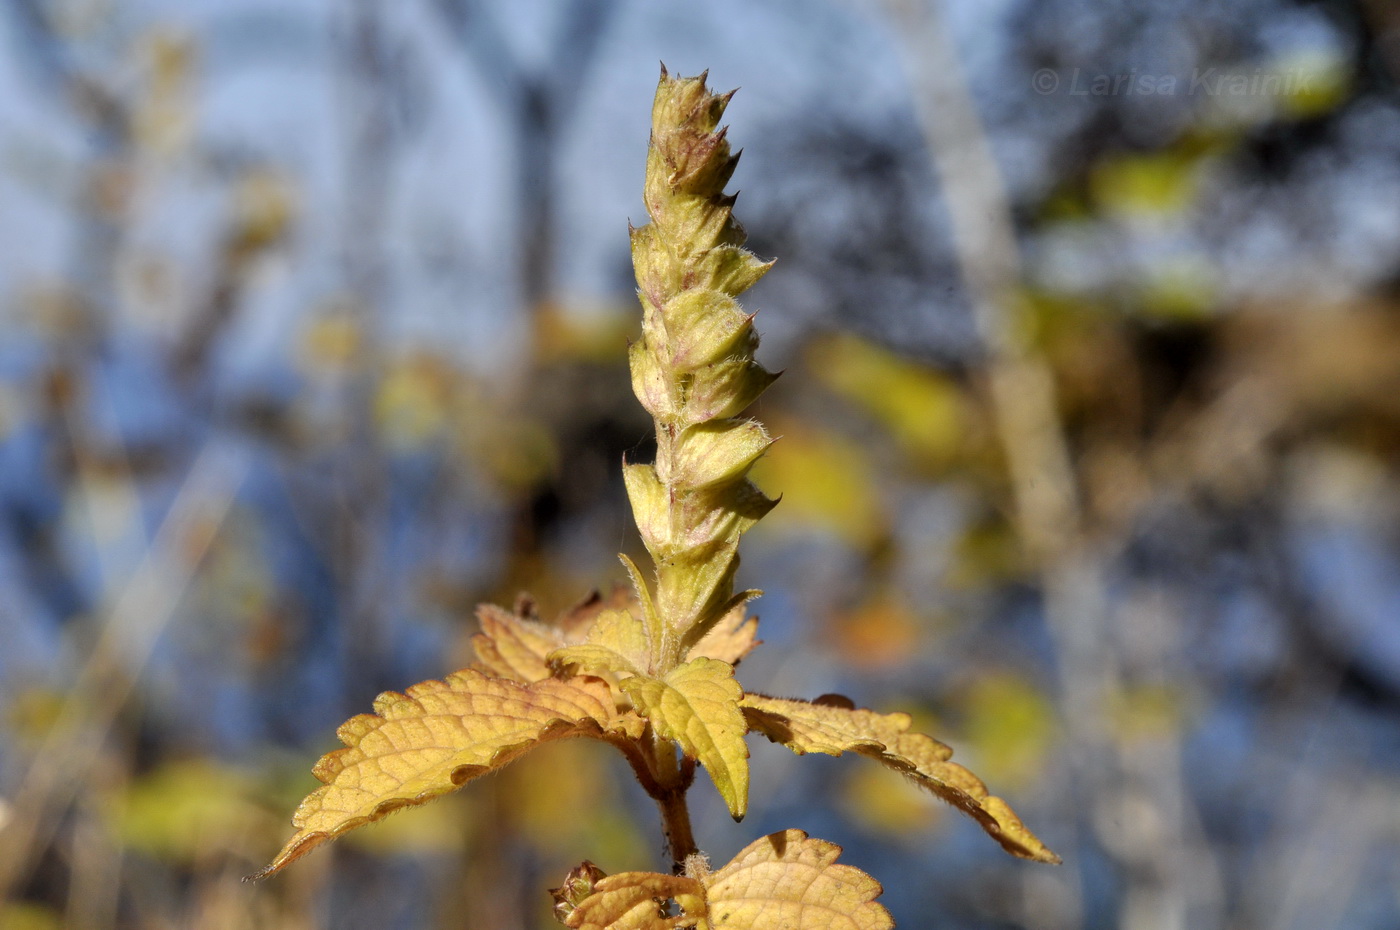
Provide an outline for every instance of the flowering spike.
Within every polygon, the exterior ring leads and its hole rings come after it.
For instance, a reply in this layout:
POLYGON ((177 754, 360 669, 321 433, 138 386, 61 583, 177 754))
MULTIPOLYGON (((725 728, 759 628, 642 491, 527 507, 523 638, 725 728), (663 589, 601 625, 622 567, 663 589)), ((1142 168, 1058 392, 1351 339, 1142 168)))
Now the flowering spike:
POLYGON ((630 465, 625 472, 635 518, 657 567, 656 606, 662 622, 662 666, 672 667, 681 660, 682 645, 696 642, 720 617, 732 598, 739 536, 775 505, 746 479, 749 469, 773 441, 758 422, 739 416, 776 377, 753 359, 759 339, 752 318, 735 299, 772 267, 742 248, 746 233, 732 215, 733 197, 723 192, 738 160, 719 122, 734 92, 714 95, 705 85, 705 77, 673 77, 663 68, 655 99, 644 192, 651 224, 631 230, 632 252, 643 316, 642 338, 630 348, 633 391, 655 420, 658 451, 655 465, 630 465))

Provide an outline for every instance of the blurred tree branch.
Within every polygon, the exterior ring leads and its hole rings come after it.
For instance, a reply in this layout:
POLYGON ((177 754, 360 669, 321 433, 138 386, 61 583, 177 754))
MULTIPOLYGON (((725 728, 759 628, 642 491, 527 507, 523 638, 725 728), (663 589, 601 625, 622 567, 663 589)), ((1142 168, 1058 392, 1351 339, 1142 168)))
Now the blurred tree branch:
MULTIPOLYGON (((975 108, 939 0, 891 0, 901 25, 919 113, 950 216, 955 250, 985 349, 984 370, 996 429, 1011 477, 1014 517, 1023 545, 1040 572, 1044 609, 1057 651, 1063 717, 1079 782, 1075 805, 1081 810, 1112 808, 1126 801, 1135 767, 1130 752, 1114 743, 1107 708, 1123 677, 1112 647, 1105 561, 1114 544, 1091 544, 1068 442, 1058 408, 1053 370, 1025 338, 1023 276, 1010 202, 998 173, 997 162, 975 108)), ((1142 833, 1103 845, 1123 859, 1130 882, 1121 914, 1124 930, 1194 930, 1218 924, 1218 916, 1206 917, 1199 884, 1188 881, 1186 863, 1206 850, 1186 836, 1189 796, 1180 783, 1180 748, 1170 749, 1172 788, 1173 805, 1160 790, 1154 798, 1166 836, 1142 833)), ((1065 929, 1082 924, 1082 913, 1060 915, 1065 929)), ((1131 831, 1134 822, 1118 821, 1113 827, 1131 831)))
POLYGON ((433 5, 485 82, 496 91, 501 116, 514 138, 516 157, 516 200, 520 222, 518 245, 512 252, 518 257, 520 297, 524 310, 534 318, 545 301, 555 296, 556 159, 561 148, 559 137, 567 128, 583 92, 601 40, 619 4, 610 0, 569 0, 561 5, 560 26, 549 46, 545 66, 539 73, 526 67, 521 59, 511 54, 509 38, 496 19, 489 4, 476 0, 437 0, 433 5))

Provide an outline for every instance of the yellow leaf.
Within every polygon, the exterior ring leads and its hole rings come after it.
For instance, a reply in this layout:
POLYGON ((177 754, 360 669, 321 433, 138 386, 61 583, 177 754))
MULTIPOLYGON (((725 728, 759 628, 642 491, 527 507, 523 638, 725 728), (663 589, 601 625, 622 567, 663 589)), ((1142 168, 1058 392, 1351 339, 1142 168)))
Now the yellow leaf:
POLYGON ((701 656, 677 667, 661 679, 640 676, 628 679, 620 685, 661 736, 676 742, 687 756, 697 759, 706 768, 734 818, 740 820, 746 812, 748 789, 748 750, 744 740, 746 725, 738 705, 743 693, 730 664, 701 656))
POLYGON ((634 714, 618 714, 607 683, 594 679, 546 680, 524 685, 469 669, 412 686, 405 693, 385 692, 374 701, 375 713, 350 718, 336 733, 347 747, 324 755, 312 771, 325 784, 302 801, 292 821, 298 830, 269 865, 250 878, 269 876, 320 844, 406 806, 421 804, 459 788, 470 779, 502 766, 544 741, 576 736, 605 737, 636 730, 634 714))
POLYGON ((557 649, 549 655, 549 661, 557 667, 573 667, 587 675, 601 672, 631 676, 642 674, 649 664, 651 647, 642 620, 625 610, 609 610, 600 614, 584 643, 557 649))
POLYGON ((602 612, 613 609, 630 609, 637 602, 634 594, 623 584, 615 584, 606 598, 601 592, 594 590, 578 602, 558 615, 553 624, 562 634, 567 642, 577 642, 582 640, 602 612))
POLYGON ((1030 832, 1002 799, 989 795, 985 785, 967 769, 950 761, 951 749, 927 735, 908 732, 910 717, 904 713, 883 714, 856 708, 847 698, 831 695, 813 702, 779 699, 751 693, 744 696, 741 706, 749 727, 799 754, 814 752, 837 756, 849 751, 870 757, 904 774, 945 801, 973 817, 1005 850, 1019 857, 1053 863, 1061 860, 1030 832))
POLYGON ((719 871, 702 875, 670 875, 642 872, 623 873, 598 879, 577 869, 555 897, 569 904, 566 926, 580 930, 660 930, 692 926, 700 930, 888 930, 894 925, 886 909, 873 900, 883 891, 877 881, 854 867, 834 864, 842 849, 834 844, 810 838, 800 830, 788 830, 766 836, 748 846, 719 871), (667 916, 670 904, 681 913, 667 916))
POLYGON ((887 911, 874 900, 883 890, 876 880, 854 867, 834 864, 842 849, 834 844, 809 837, 801 830, 788 830, 766 836, 745 848, 726 866, 706 878, 708 918, 701 926, 716 930, 788 930, 886 930, 895 926, 887 911))
POLYGON ((564 645, 564 639, 558 630, 510 612, 491 604, 482 604, 476 609, 481 630, 472 640, 474 650, 484 671, 525 684, 551 677, 552 672, 546 660, 547 655, 564 645))

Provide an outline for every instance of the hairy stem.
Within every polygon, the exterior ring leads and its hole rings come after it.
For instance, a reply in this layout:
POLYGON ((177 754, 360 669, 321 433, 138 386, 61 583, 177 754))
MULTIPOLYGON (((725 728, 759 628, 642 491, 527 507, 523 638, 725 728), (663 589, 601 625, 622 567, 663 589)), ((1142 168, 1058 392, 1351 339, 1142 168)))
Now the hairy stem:
POLYGON ((695 761, 688 758, 677 758, 674 743, 653 734, 641 741, 622 739, 613 742, 623 753, 643 789, 656 801, 661 815, 663 832, 668 852, 678 873, 686 857, 698 851, 693 833, 686 796, 695 776, 695 761))
POLYGON ((661 813, 663 831, 674 870, 679 874, 687 857, 699 851, 693 834, 686 796, 695 774, 695 762, 687 758, 678 759, 671 741, 658 739, 653 747, 660 783, 652 794, 661 813))

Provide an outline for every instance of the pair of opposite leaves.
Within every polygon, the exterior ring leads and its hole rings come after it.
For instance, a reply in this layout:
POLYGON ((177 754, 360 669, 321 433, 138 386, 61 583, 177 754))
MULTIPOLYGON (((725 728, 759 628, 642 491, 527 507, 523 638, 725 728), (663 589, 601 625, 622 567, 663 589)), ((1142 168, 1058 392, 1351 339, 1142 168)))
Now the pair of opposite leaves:
POLYGON ((324 842, 403 807, 426 803, 552 739, 587 736, 628 748, 644 738, 648 725, 706 768, 736 819, 746 812, 748 777, 746 732, 758 732, 798 753, 861 754, 895 769, 974 818, 1008 853, 1048 863, 1058 860, 978 778, 950 760, 951 749, 926 735, 908 732, 910 718, 904 713, 879 714, 832 695, 810 702, 745 693, 733 675, 733 666, 756 646, 756 618, 746 618, 740 603, 688 650, 685 661, 660 679, 643 674, 646 636, 622 589, 609 600, 595 595, 566 613, 553 625, 539 622, 529 601, 509 612, 487 604, 480 609, 481 631, 473 640, 478 662, 443 679, 421 682, 403 693, 385 692, 374 701, 374 713, 352 717, 336 731, 345 746, 322 757, 312 772, 324 784, 303 800, 292 819, 297 831, 272 862, 252 878, 269 876, 324 842))

